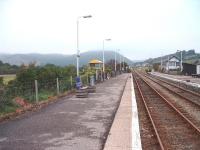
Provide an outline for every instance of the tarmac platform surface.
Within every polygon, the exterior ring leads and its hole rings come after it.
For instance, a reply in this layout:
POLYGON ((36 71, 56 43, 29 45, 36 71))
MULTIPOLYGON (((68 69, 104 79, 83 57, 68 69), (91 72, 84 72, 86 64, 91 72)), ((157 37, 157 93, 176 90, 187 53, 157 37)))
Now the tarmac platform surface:
MULTIPOLYGON (((130 77, 130 74, 123 74, 108 80, 96 86, 96 93, 90 94, 88 98, 76 98, 75 95, 71 97, 64 97, 55 103, 51 104, 44 108, 35 112, 28 112, 22 115, 17 118, 4 122, 0 123, 0 149, 7 150, 99 150, 103 148, 103 147, 114 117, 120 102, 123 90, 128 77, 130 77)), ((122 114, 124 113, 125 109, 120 109, 122 114)), ((131 108, 127 108, 127 110, 130 114, 131 108)))

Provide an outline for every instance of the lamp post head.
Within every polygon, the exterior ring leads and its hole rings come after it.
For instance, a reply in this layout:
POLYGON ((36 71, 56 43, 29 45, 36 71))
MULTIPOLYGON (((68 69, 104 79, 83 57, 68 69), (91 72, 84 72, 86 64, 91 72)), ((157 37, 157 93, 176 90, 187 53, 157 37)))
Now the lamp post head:
POLYGON ((93 16, 90 15, 86 15, 88 16, 81 16, 84 18, 91 18, 93 16))
POLYGON ((107 41, 111 41, 111 39, 104 39, 107 41))

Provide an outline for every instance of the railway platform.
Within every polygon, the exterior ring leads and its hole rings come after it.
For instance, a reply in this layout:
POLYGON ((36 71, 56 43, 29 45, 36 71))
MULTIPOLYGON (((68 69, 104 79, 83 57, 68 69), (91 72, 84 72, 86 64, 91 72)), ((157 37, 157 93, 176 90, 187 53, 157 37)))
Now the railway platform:
POLYGON ((137 107, 134 89, 133 84, 133 79, 130 73, 130 78, 128 78, 122 97, 121 102, 118 109, 116 114, 111 128, 106 142, 105 145, 104 150, 141 150, 141 142, 139 126, 138 115, 137 107))
POLYGON ((151 74, 156 76, 164 78, 170 80, 180 83, 182 83, 193 87, 200 88, 200 80, 199 78, 195 78, 191 76, 177 75, 172 75, 156 72, 152 72, 151 74))
MULTIPOLYGON (((122 94, 126 85, 129 85, 129 89, 127 93, 127 86, 124 93, 129 94, 130 90, 130 79, 126 82, 131 74, 122 74, 96 85, 96 93, 90 93, 87 98, 77 98, 75 94, 73 94, 70 96, 62 97, 54 103, 51 104, 39 110, 27 112, 22 115, 7 121, 0 123, 0 149, 5 149, 14 150, 18 149, 23 150, 31 149, 44 150, 98 150, 103 149, 106 138, 108 134, 121 99, 122 94)), ((121 111, 120 113, 122 118, 124 113, 121 111)), ((128 98, 131 98, 131 95, 127 95, 128 98)))

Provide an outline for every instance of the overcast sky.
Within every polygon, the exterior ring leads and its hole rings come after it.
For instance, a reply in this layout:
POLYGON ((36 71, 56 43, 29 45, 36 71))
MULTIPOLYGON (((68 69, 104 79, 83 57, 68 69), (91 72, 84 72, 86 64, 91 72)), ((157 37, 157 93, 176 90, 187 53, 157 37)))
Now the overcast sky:
POLYGON ((155 57, 174 52, 178 49, 182 50, 193 49, 200 53, 200 0, 0 0, 0 53, 53 53, 72 54, 76 53, 76 21, 78 16, 88 15, 92 15, 92 18, 88 19, 80 19, 79 22, 80 31, 79 35, 80 41, 80 51, 82 52, 90 50, 102 50, 102 41, 106 38, 110 38, 113 40, 105 43, 105 49, 111 50, 120 49, 120 52, 127 57, 136 60, 145 59, 151 57, 155 57))

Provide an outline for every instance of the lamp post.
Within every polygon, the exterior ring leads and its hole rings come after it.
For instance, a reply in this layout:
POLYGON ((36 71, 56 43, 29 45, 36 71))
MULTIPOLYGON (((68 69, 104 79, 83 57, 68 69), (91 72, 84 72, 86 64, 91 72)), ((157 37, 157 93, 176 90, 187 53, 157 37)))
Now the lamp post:
POLYGON ((111 41, 111 39, 104 39, 103 42, 103 81, 105 78, 105 60, 104 47, 104 42, 107 41, 111 41))
POLYGON ((77 78, 79 75, 79 60, 80 56, 79 43, 79 19, 84 18, 89 18, 93 17, 90 15, 86 15, 88 16, 81 16, 77 18, 77 58, 76 56, 77 60, 77 78))
MULTIPOLYGON (((121 72, 121 54, 119 52, 120 60, 120 74, 121 72)), ((119 49, 119 51, 120 51, 120 50, 119 49)))
POLYGON ((104 42, 107 41, 111 41, 111 39, 104 39, 103 42, 103 72, 105 72, 105 57, 104 50, 105 52, 104 47, 104 42))
POLYGON ((116 53, 117 50, 115 50, 115 74, 117 69, 117 68, 116 55, 117 51, 116 53))
POLYGON ((124 55, 123 57, 123 69, 122 69, 124 72, 124 64, 125 66, 124 59, 124 55))
POLYGON ((169 55, 168 57, 168 65, 167 63, 168 73, 169 71, 169 55))
POLYGON ((177 52, 180 52, 181 56, 181 61, 180 65, 181 73, 183 68, 182 63, 182 51, 181 50, 177 50, 177 52))

